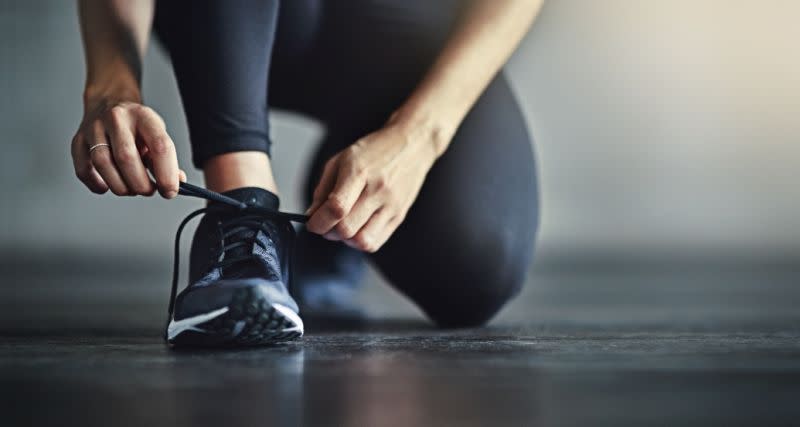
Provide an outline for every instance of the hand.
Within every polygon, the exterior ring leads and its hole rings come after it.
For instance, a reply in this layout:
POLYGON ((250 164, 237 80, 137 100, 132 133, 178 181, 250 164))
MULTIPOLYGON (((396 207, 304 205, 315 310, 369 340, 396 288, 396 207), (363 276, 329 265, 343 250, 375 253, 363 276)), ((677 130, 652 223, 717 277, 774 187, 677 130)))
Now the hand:
POLYGON ((114 102, 105 100, 87 106, 83 121, 72 141, 71 150, 76 176, 92 191, 101 195, 110 189, 112 193, 119 196, 152 195, 157 189, 164 198, 174 198, 177 194, 180 181, 186 181, 186 173, 179 169, 174 144, 166 131, 164 122, 155 111, 136 102, 114 102), (99 146, 90 152, 90 147, 98 144, 109 144, 109 146, 99 146), (148 169, 153 173, 154 183, 148 174, 148 169))
POLYGON ((425 137, 411 137, 412 132, 391 124, 362 138, 352 145, 332 157, 325 165, 320 182, 314 192, 312 206, 305 212, 311 216, 307 224, 308 230, 331 240, 342 241, 353 248, 374 253, 384 244, 404 219, 410 207, 416 198, 426 176, 437 156, 432 144, 425 137))

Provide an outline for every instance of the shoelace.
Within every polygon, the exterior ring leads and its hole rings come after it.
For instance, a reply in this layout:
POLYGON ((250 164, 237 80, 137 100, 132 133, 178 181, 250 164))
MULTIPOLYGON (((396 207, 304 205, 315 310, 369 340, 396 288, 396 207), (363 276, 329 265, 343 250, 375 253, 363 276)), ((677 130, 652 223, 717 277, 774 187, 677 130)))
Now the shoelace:
MULTIPOLYGON (((167 322, 172 318, 178 287, 180 259, 180 240, 184 228, 191 220, 206 212, 224 210, 241 212, 243 216, 226 222, 227 231, 223 235, 223 240, 244 231, 256 229, 269 233, 263 223, 264 218, 284 221, 290 229, 289 221, 304 223, 309 218, 305 215, 290 213, 249 205, 245 203, 210 190, 190 184, 182 182, 179 189, 179 194, 185 196, 196 197, 219 203, 218 205, 201 208, 189 214, 180 224, 176 233, 174 245, 174 257, 172 281, 167 322)), ((223 246, 222 253, 241 247, 256 244, 266 249, 262 243, 256 238, 257 232, 252 237, 223 246)), ((251 259, 252 255, 244 255, 226 259, 225 257, 215 263, 214 267, 225 267, 246 260, 251 259)))
POLYGON ((222 236, 223 246, 221 252, 222 258, 213 264, 212 268, 223 268, 257 257, 252 252, 248 253, 244 253, 238 256, 230 256, 238 248, 248 249, 257 246, 261 247, 264 251, 268 251, 266 244, 258 238, 258 231, 262 232, 272 241, 271 235, 272 231, 266 225, 262 217, 255 215, 247 215, 238 217, 221 223, 222 236), (237 236, 238 234, 239 238, 231 243, 224 243, 237 236))

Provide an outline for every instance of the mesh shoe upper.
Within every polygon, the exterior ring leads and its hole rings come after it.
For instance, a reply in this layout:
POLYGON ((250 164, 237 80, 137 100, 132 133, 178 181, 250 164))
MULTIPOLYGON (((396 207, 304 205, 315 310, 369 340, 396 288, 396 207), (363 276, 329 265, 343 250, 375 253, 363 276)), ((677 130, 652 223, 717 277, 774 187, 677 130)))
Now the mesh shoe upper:
MULTIPOLYGON (((257 214, 234 210, 217 202, 211 202, 208 210, 196 229, 191 248, 189 285, 178 297, 175 316, 177 318, 206 310, 219 303, 207 295, 200 298, 188 296, 203 287, 230 288, 246 286, 258 286, 272 300, 297 310, 297 305, 289 295, 287 289, 290 278, 289 257, 294 231, 289 221, 269 218, 257 214), (204 298, 210 301, 200 301, 204 298)), ((265 190, 257 188, 243 188, 224 193, 228 197, 244 202, 248 205, 277 211, 279 203, 277 196, 265 190)), ((198 292, 200 296, 209 292, 198 292)))

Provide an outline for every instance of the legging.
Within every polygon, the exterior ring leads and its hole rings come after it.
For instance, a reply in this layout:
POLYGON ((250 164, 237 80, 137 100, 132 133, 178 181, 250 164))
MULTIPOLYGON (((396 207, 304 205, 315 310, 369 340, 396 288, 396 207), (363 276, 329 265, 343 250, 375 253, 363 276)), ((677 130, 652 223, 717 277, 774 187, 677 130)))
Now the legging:
MULTIPOLYGON (((255 150, 270 153, 268 109, 275 108, 306 115, 322 123, 327 130, 306 177, 305 196, 309 202, 326 160, 364 135, 378 129, 413 90, 440 51, 463 10, 463 0, 360 0, 338 1, 310 0, 158 0, 154 27, 171 58, 189 126, 195 166, 202 168, 207 159, 223 153, 255 150)), ((380 250, 369 255, 303 230, 299 231, 296 278, 341 274, 356 278, 368 256, 395 288, 409 297, 437 324, 448 327, 483 325, 522 288, 532 259, 538 220, 538 193, 532 144, 521 111, 502 72, 495 77, 463 121, 448 149, 432 167, 420 192, 402 224, 380 250)))

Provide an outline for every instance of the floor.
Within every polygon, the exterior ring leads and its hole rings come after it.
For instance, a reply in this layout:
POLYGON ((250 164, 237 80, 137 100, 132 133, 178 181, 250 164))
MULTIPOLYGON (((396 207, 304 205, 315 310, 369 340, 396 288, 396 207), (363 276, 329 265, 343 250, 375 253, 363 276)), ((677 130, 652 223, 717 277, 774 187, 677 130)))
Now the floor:
POLYGON ((37 257, 3 261, 0 291, 0 415, 12 425, 192 425, 492 426, 677 425, 796 425, 800 412, 800 269, 793 264, 703 263, 652 264, 560 263, 535 267, 526 290, 489 327, 471 330, 436 330, 406 302, 370 277, 362 297, 374 320, 360 326, 313 325, 300 343, 236 351, 169 351, 159 337, 164 315, 168 270, 139 273, 142 260, 113 259, 87 264, 86 257, 75 255, 46 266, 37 265, 37 257))

